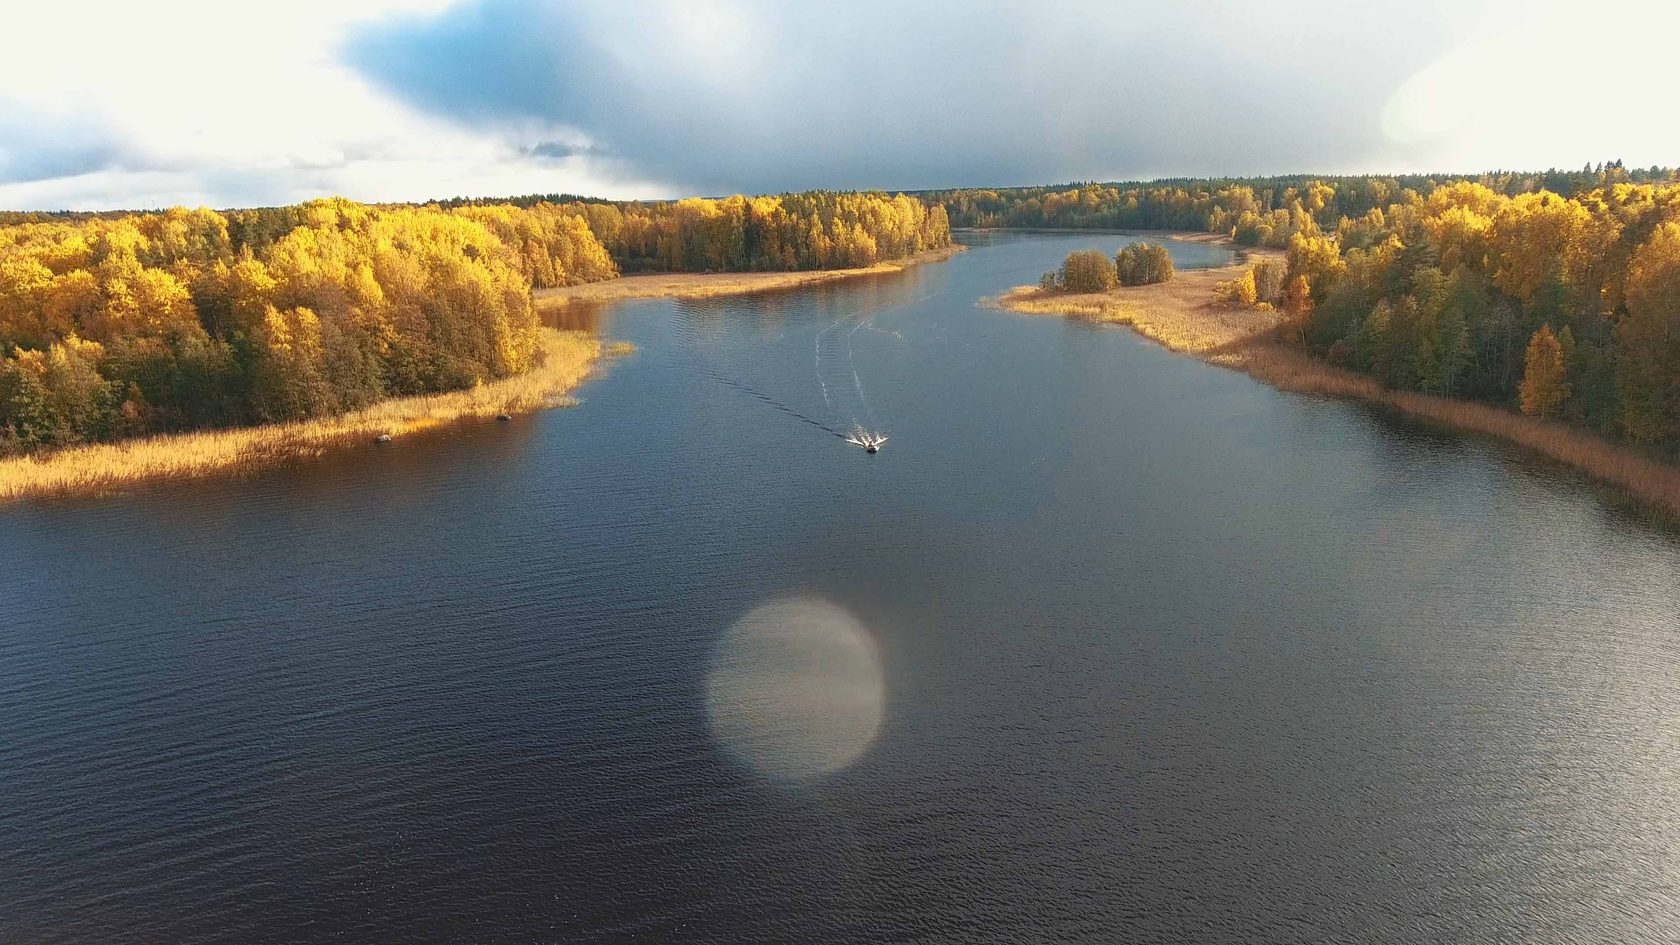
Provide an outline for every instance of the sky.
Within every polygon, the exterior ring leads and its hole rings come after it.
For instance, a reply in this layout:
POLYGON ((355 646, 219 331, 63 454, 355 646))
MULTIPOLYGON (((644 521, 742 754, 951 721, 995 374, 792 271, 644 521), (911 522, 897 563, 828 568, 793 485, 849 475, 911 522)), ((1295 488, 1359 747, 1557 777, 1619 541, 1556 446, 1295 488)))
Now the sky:
POLYGON ((334 194, 371 202, 562 192, 624 199, 813 189, 916 189, 1187 176, 1569 168, 1619 158, 1631 166, 1680 164, 1680 125, 1669 115, 1669 41, 1680 29, 1680 3, 1622 3, 1593 10, 1542 0, 1186 0, 1181 3, 1067 0, 854 0, 845 4, 746 0, 295 0, 279 5, 217 0, 58 0, 7 11, 9 41, 0 60, 0 209, 82 209, 274 205, 334 194))

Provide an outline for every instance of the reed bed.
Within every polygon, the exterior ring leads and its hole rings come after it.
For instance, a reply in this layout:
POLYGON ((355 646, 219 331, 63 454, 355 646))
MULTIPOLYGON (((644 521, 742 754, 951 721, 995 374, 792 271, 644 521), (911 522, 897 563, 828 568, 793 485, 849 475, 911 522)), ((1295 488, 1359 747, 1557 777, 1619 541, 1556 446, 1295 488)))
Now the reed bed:
POLYGON ((1480 403, 1386 388, 1372 378, 1336 366, 1276 339, 1280 316, 1275 312, 1213 304, 1213 284, 1241 273, 1250 261, 1229 267, 1186 271, 1163 285, 1116 289, 1111 293, 1077 294, 1020 286, 993 301, 999 308, 1031 314, 1057 314, 1128 325, 1139 333, 1175 351, 1190 354, 1217 365, 1243 371, 1279 389, 1315 395, 1355 398, 1464 431, 1498 437, 1578 470, 1632 498, 1644 502, 1671 520, 1680 521, 1680 467, 1586 430, 1480 403))
POLYGON ((523 412, 572 402, 564 395, 587 377, 603 349, 599 341, 583 333, 541 329, 538 364, 526 373, 458 391, 391 399, 339 416, 252 427, 165 435, 112 443, 74 447, 48 453, 0 460, 0 502, 31 498, 105 493, 136 483, 193 478, 218 473, 240 473, 350 445, 369 444, 381 434, 397 437, 457 421, 523 412))
POLYGON ((1117 289, 1101 293, 1072 293, 1021 285, 993 301, 1000 307, 1020 313, 1070 315, 1091 320, 1129 325, 1143 335, 1171 349, 1203 357, 1244 340, 1268 333, 1281 324, 1281 316, 1274 311, 1218 305, 1212 301, 1215 284, 1240 274, 1259 256, 1276 255, 1269 251, 1251 250, 1247 257, 1225 267, 1181 271, 1166 283, 1117 289))

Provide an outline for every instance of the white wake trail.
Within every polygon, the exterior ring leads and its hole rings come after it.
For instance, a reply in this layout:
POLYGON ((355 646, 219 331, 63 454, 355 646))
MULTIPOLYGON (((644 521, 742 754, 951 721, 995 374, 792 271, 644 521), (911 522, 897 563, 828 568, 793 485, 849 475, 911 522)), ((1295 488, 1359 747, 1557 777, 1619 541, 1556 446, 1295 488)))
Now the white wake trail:
POLYGON ((826 408, 834 419, 842 419, 835 406, 833 393, 823 373, 823 344, 825 337, 850 320, 856 318, 849 331, 845 334, 846 364, 858 402, 868 423, 868 429, 854 413, 850 418, 854 434, 848 438, 851 443, 868 448, 871 443, 876 449, 886 438, 870 431, 876 427, 877 421, 870 401, 861 381, 861 376, 856 364, 853 338, 859 330, 865 328, 903 340, 902 333, 883 331, 875 326, 875 320, 882 314, 922 303, 947 291, 940 289, 922 295, 914 299, 867 312, 862 308, 843 314, 817 334, 814 343, 814 367, 826 408))
POLYGON ((871 406, 866 395, 863 390, 853 354, 852 338, 859 328, 863 327, 866 321, 860 321, 846 336, 847 359, 850 367, 855 390, 864 408, 865 415, 869 422, 869 426, 872 430, 876 425, 871 406))
POLYGON ((822 372, 822 341, 824 336, 842 324, 842 322, 857 313, 853 312, 841 315, 830 325, 817 334, 815 342, 815 371, 824 400, 826 408, 833 414, 834 408, 829 389, 822 372))

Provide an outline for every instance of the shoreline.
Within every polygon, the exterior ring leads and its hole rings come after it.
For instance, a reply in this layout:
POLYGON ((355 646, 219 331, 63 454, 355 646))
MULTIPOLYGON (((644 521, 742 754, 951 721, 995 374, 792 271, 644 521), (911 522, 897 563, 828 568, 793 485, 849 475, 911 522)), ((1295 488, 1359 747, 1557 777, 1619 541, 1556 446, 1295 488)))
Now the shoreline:
POLYGON ((1028 233, 1123 235, 1151 236, 1187 242, 1220 243, 1241 252, 1251 248, 1239 246, 1227 234, 1201 231, 1143 228, 1081 227, 999 227, 966 226, 952 228, 953 235, 966 232, 989 233, 1015 232, 1028 233))
POLYGON ((953 244, 895 260, 885 261, 859 268, 773 272, 659 273, 624 276, 614 279, 572 286, 535 290, 533 300, 539 308, 563 307, 575 303, 587 304, 651 298, 702 298, 751 294, 868 276, 899 272, 917 265, 944 261, 968 249, 965 245, 953 244))
POLYGON ((1222 307, 1211 302, 1216 284, 1240 275, 1257 259, 1283 260, 1282 251, 1238 246, 1226 236, 1157 230, 1157 235, 1175 240, 1221 245, 1234 251, 1238 258, 1224 266, 1178 270, 1170 281, 1152 285, 1119 288, 1101 293, 1078 293, 1021 285, 985 302, 990 305, 1023 314, 1050 314, 1127 325, 1146 337, 1174 351, 1233 367, 1224 362, 1236 353, 1226 349, 1274 331, 1283 322, 1280 314, 1253 308, 1222 307))
POLYGON ((29 499, 98 496, 129 486, 262 469, 358 444, 373 445, 374 438, 384 433, 394 438, 460 421, 489 419, 503 413, 516 414, 562 404, 566 394, 588 379, 600 361, 622 352, 618 346, 578 332, 541 328, 538 339, 541 362, 524 373, 463 390, 388 399, 345 414, 277 424, 157 435, 130 440, 74 446, 44 454, 0 459, 0 504, 29 499))
MULTIPOLYGON (((1069 316, 1124 325, 1166 348, 1224 368, 1241 371, 1277 389, 1294 393, 1355 399, 1461 432, 1494 437, 1563 465, 1652 508, 1671 521, 1680 522, 1680 467, 1648 456, 1632 447, 1567 424, 1529 416, 1479 402, 1385 388, 1373 378, 1336 366, 1277 338, 1282 315, 1257 309, 1220 306, 1212 301, 1213 285, 1240 274, 1256 258, 1282 258, 1280 251, 1237 248, 1240 261, 1224 267, 1180 271, 1168 284, 1117 289, 1108 293, 1075 294, 1020 285, 985 303, 1020 314, 1069 316)), ((1230 241, 1217 237, 1200 242, 1230 241)))
MULTIPOLYGON (((523 374, 460 391, 395 398, 340 415, 277 424, 164 434, 129 440, 73 446, 46 453, 0 458, 0 505, 31 499, 100 496, 131 486, 258 470, 360 444, 370 444, 382 433, 394 438, 460 421, 489 419, 503 413, 517 414, 562 404, 566 394, 585 381, 601 361, 626 353, 634 346, 602 341, 584 332, 542 327, 538 339, 542 362, 523 374)), ((902 271, 913 266, 946 260, 968 248, 956 244, 861 268, 768 273, 649 274, 532 293, 538 308, 563 308, 572 303, 596 303, 655 297, 697 298, 756 293, 902 271)))

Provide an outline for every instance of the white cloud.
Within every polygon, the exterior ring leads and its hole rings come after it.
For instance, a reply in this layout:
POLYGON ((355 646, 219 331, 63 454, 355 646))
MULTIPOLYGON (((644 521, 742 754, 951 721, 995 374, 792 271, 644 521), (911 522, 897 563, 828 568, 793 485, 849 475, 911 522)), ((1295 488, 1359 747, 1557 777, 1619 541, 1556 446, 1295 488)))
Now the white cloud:
POLYGON ((448 0, 302 0, 270 5, 181 0, 167 3, 30 4, 8 14, 14 38, 0 62, 0 129, 9 143, 0 149, 0 208, 87 208, 185 203, 276 203, 337 192, 363 200, 399 200, 451 195, 561 191, 648 195, 662 190, 599 161, 582 158, 551 159, 530 151, 540 141, 579 141, 573 130, 533 125, 488 136, 409 108, 379 91, 339 60, 339 45, 347 30, 391 14, 436 12, 448 0), (65 177, 42 174, 39 167, 56 163, 65 177))
POLYGON ((1385 104, 1382 117, 1384 133, 1410 163, 1429 162, 1431 169, 1568 167, 1619 157, 1632 166, 1673 163, 1680 158, 1680 126, 1671 121, 1663 104, 1663 90, 1671 84, 1672 39, 1680 30, 1680 9, 1666 3, 1619 7, 1614 17, 1583 16, 1579 4, 1495 2, 1473 6, 1442 6, 1457 29, 1454 46, 1399 87, 1385 104))

